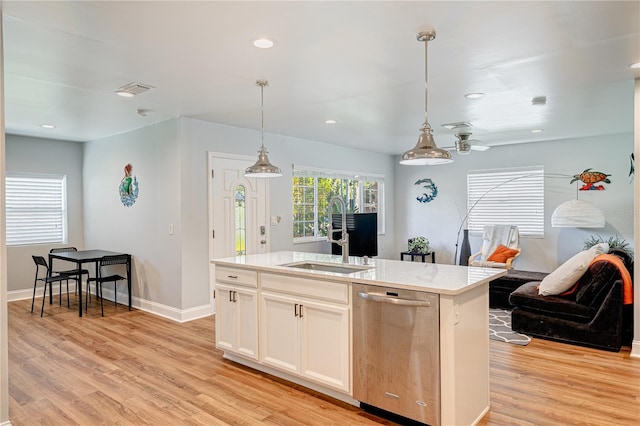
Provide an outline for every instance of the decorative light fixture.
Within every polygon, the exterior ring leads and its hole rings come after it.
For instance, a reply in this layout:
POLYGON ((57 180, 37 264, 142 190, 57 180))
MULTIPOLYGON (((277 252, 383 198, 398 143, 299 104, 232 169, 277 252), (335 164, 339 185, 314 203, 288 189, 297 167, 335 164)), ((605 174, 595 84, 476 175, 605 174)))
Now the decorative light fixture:
POLYGON ((425 43, 425 119, 418 142, 415 147, 405 152, 401 157, 400 164, 407 165, 429 165, 444 164, 452 162, 452 157, 449 151, 437 147, 432 134, 432 129, 428 121, 428 81, 427 62, 428 42, 435 39, 435 29, 418 33, 417 40, 425 43))
POLYGON ((552 227, 565 227, 588 228, 603 228, 605 225, 605 218, 603 212, 590 202, 576 199, 565 202, 559 205, 554 211, 551 219, 552 223, 552 227))
POLYGON ((249 167, 245 171, 245 176, 250 177, 265 178, 278 177, 282 176, 280 168, 271 164, 268 159, 267 152, 264 146, 264 106, 263 98, 264 86, 268 86, 268 81, 264 80, 258 80, 255 84, 261 87, 261 146, 258 152, 258 159, 255 164, 249 167))

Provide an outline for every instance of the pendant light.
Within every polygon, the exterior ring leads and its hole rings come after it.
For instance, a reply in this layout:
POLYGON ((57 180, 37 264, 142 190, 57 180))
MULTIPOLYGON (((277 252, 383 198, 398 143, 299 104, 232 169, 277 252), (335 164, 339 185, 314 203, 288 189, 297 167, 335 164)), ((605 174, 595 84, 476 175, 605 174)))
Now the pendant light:
POLYGON ((265 86, 268 86, 268 81, 264 80, 256 80, 256 85, 261 87, 261 146, 258 152, 258 159, 255 164, 247 168, 244 175, 248 177, 265 178, 278 177, 282 176, 281 170, 276 166, 272 165, 269 161, 267 154, 267 151, 264 146, 264 98, 263 94, 265 86))
POLYGON ((444 149, 438 148, 434 140, 431 127, 428 121, 428 81, 427 62, 428 42, 435 39, 435 29, 418 33, 417 40, 425 43, 425 120, 421 130, 421 134, 415 147, 405 152, 401 157, 400 164, 407 165, 429 165, 444 164, 452 162, 452 157, 450 152, 444 149))

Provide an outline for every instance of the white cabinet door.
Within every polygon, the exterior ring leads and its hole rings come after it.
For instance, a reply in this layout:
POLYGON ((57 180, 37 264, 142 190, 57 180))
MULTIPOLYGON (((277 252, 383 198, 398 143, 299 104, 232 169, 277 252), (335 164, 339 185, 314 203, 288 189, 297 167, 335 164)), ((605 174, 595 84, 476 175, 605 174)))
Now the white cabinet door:
POLYGON ((261 361, 265 364, 293 373, 299 374, 299 360, 298 315, 299 304, 295 298, 266 292, 261 293, 261 361))
POLYGON ((234 350, 236 338, 236 311, 234 303, 232 301, 232 295, 233 287, 225 285, 220 283, 216 283, 216 296, 215 333, 216 347, 223 350, 234 350))
POLYGON ((230 286, 216 282, 216 318, 215 322, 216 334, 216 347, 228 351, 232 351, 248 358, 258 360, 258 313, 257 290, 236 286, 230 286))
POLYGON ((258 360, 258 299, 256 290, 239 287, 235 288, 234 302, 236 309, 237 329, 235 350, 240 354, 251 359, 258 360))
POLYGON ((350 389, 350 362, 349 313, 348 306, 343 306, 312 301, 302 299, 301 304, 301 330, 300 334, 301 352, 301 371, 302 375, 312 380, 349 393, 350 389))

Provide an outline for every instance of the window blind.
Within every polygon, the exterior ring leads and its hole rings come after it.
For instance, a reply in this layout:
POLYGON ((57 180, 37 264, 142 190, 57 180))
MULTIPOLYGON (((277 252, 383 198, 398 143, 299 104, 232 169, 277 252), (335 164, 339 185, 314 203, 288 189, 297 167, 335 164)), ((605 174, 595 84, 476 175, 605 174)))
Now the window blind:
POLYGON ((521 236, 537 238, 544 238, 544 170, 542 166, 512 169, 470 171, 467 176, 468 196, 467 210, 468 214, 467 223, 468 229, 472 235, 481 235, 484 226, 496 224, 517 225, 521 236))
POLYGON ((8 173, 6 177, 6 245, 19 245, 53 243, 66 243, 66 178, 62 176, 50 176, 8 173))

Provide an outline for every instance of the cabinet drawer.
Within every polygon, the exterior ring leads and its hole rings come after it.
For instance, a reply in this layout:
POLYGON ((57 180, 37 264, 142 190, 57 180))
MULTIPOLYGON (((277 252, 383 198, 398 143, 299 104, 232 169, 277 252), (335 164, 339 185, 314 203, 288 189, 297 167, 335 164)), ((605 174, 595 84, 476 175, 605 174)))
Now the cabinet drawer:
POLYGON ((257 272, 249 270, 236 268, 225 267, 216 265, 215 270, 215 277, 216 281, 241 285, 252 287, 257 287, 257 272))
POLYGON ((290 294, 347 304, 349 295, 348 284, 340 282, 317 280, 288 275, 283 275, 267 273, 261 273, 261 288, 266 289, 284 292, 290 294))

